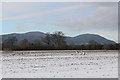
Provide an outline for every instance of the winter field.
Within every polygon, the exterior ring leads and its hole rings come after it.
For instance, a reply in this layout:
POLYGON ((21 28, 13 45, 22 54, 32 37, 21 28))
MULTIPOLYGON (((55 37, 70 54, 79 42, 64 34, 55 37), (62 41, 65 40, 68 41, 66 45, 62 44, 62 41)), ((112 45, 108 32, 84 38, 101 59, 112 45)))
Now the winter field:
POLYGON ((6 52, 2 52, 2 77, 5 78, 118 78, 118 51, 113 51, 111 50, 107 51, 93 50, 77 50, 79 51, 73 50, 52 50, 50 51, 22 51, 6 52))

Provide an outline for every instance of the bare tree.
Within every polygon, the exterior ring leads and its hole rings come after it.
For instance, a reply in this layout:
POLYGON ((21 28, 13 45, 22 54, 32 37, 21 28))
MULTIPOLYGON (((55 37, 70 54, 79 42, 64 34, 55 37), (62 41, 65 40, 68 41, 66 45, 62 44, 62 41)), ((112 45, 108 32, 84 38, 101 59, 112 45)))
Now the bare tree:
POLYGON ((13 37, 9 37, 5 42, 4 45, 8 46, 7 47, 7 48, 12 49, 14 48, 15 42, 17 42, 17 38, 15 36, 11 36, 13 37))
POLYGON ((50 46, 52 41, 52 38, 50 33, 46 33, 46 35, 43 39, 42 37, 42 40, 47 46, 50 46))
POLYGON ((0 36, 0 50, 2 50, 2 36, 0 36))
POLYGON ((29 43, 27 39, 23 39, 20 43, 20 47, 24 49, 28 47, 29 47, 29 43))
POLYGON ((91 45, 97 45, 98 43, 94 40, 90 40, 89 43, 91 45))
POLYGON ((89 49, 97 49, 99 44, 94 40, 90 40, 89 43, 89 49))
POLYGON ((58 47, 62 46, 66 44, 65 40, 64 33, 60 31, 56 31, 58 32, 54 32, 52 35, 52 41, 54 46, 58 47))

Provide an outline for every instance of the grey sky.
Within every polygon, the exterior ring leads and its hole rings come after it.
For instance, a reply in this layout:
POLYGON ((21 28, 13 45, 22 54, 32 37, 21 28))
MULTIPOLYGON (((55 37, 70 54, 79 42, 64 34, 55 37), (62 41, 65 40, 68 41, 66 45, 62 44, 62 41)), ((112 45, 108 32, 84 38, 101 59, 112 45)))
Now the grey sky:
POLYGON ((76 36, 82 34, 88 33, 101 35, 102 36, 115 41, 117 42, 118 40, 118 3, 116 2, 70 2, 72 3, 68 2, 37 2, 29 3, 25 2, 19 3, 14 2, 12 3, 3 3, 3 34, 15 32, 21 33, 22 32, 34 31, 38 30, 44 32, 62 31, 67 35, 72 36, 76 36), (9 30, 7 29, 10 28, 9 30))

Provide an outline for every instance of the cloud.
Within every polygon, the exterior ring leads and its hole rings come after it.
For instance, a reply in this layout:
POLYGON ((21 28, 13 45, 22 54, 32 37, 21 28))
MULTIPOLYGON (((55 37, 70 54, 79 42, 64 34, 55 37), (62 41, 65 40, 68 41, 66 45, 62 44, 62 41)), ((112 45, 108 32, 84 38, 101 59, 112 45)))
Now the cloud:
MULTIPOLYGON (((67 27, 67 28, 72 30, 79 31, 86 30, 86 28, 90 30, 94 30, 92 29, 96 30, 99 29, 103 30, 107 30, 107 29, 111 31, 112 30, 117 30, 118 24, 117 26, 118 22, 117 24, 118 18, 117 20, 118 16, 117 17, 118 13, 117 10, 118 6, 117 8, 117 3, 106 3, 108 4, 104 3, 105 4, 101 3, 101 5, 97 3, 98 4, 94 3, 92 4, 90 4, 85 7, 84 5, 84 8, 93 6, 96 7, 94 12, 92 13, 94 14, 89 15, 85 15, 83 12, 82 14, 83 10, 84 9, 78 9, 80 13, 80 14, 76 11, 73 9, 79 6, 69 8, 69 9, 73 10, 67 13, 69 14, 63 14, 61 15, 65 17, 63 17, 52 21, 51 19, 51 21, 46 18, 42 19, 38 21, 36 21, 37 23, 42 24, 48 24, 57 25, 63 27, 67 27), (72 13, 73 12, 75 13, 72 13)), ((54 14, 59 14, 63 12, 61 11, 67 12, 68 9, 66 7, 65 9, 59 10, 57 11, 59 12, 54 14)), ((86 4, 85 2, 83 5, 86 4)))
POLYGON ((52 14, 58 14, 66 12, 73 10, 81 9, 85 7, 87 7, 87 4, 86 6, 82 5, 66 6, 63 7, 50 10, 46 10, 48 9, 44 10, 44 8, 47 6, 41 5, 41 4, 45 4, 46 3, 41 3, 39 4, 35 3, 21 3, 23 4, 19 3, 21 4, 17 3, 4 3, 3 8, 3 19, 0 21, 6 21, 17 20, 29 18, 37 16, 44 16, 52 14), (43 10, 42 8, 38 10, 41 10, 39 11, 31 12, 35 9, 34 8, 30 8, 35 6, 38 5, 37 7, 43 7, 43 10), (13 14, 17 12, 18 13, 20 13, 18 15, 8 16, 9 14, 13 14))
POLYGON ((84 7, 83 9, 78 9, 79 11, 76 10, 75 12, 74 8, 72 12, 72 10, 66 14, 62 14, 63 17, 60 18, 55 20, 51 20, 51 21, 45 18, 41 20, 35 22, 40 25, 43 24, 47 24, 56 25, 60 27, 62 27, 70 31, 71 32, 86 33, 90 32, 88 33, 95 33, 99 34, 104 35, 110 39, 112 39, 116 41, 118 41, 118 35, 117 37, 118 31, 118 4, 116 3, 83 3, 84 7), (84 9, 87 8, 91 8, 94 7, 94 9, 93 13, 89 15, 85 15, 84 13, 84 9), (86 6, 86 8, 84 4, 88 5, 86 6), (79 12, 81 13, 78 13, 79 12))
MULTIPOLYGON (((28 25, 27 28, 28 29, 37 25, 40 27, 42 26, 40 25, 48 25, 57 26, 56 30, 59 27, 61 27, 70 32, 71 33, 72 31, 74 36, 74 32, 79 34, 80 33, 86 33, 86 32, 102 34, 102 36, 104 32, 106 36, 110 38, 116 36, 116 35, 118 32, 118 11, 118 3, 116 2, 82 2, 80 3, 76 2, 70 3, 66 3, 60 2, 62 3, 56 3, 42 2, 40 3, 4 3, 3 9, 4 9, 3 13, 6 13, 2 16, 4 16, 3 20, 6 22, 12 21, 14 25, 15 20, 16 21, 20 21, 21 22, 26 20, 29 24, 30 26, 31 24, 33 25, 29 27, 28 25), (113 32, 114 30, 114 34, 110 35, 106 34, 113 32)), ((20 26, 22 31, 23 28, 24 29, 25 26, 20 26)), ((19 24, 15 26, 19 28, 19 24)), ((25 25, 24 23, 23 25, 25 25)))

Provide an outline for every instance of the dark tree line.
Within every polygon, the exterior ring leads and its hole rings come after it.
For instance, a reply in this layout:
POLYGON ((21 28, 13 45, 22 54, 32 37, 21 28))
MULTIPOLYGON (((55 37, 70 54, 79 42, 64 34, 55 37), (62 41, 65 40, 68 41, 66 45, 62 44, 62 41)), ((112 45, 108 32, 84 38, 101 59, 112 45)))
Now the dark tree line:
POLYGON ((43 38, 42 39, 42 40, 45 44, 46 46, 51 47, 58 48, 59 49, 66 45, 64 34, 65 33, 59 32, 54 32, 53 34, 47 33, 45 37, 43 38))
POLYGON ((85 45, 77 45, 71 44, 73 45, 67 45, 66 41, 65 40, 64 33, 63 33, 59 31, 58 32, 54 32, 53 34, 48 33, 45 35, 46 36, 41 39, 43 40, 36 40, 32 42, 28 42, 30 41, 26 39, 24 39, 18 43, 18 42, 17 38, 13 36, 14 37, 10 37, 1 44, 2 46, 2 50, 119 50, 120 48, 120 44, 103 44, 105 45, 100 44, 93 40, 89 41, 89 43, 85 45))

